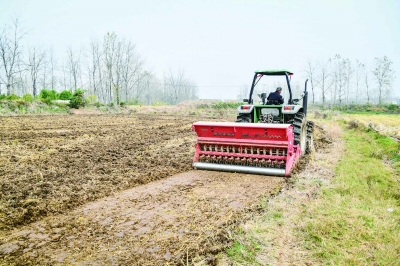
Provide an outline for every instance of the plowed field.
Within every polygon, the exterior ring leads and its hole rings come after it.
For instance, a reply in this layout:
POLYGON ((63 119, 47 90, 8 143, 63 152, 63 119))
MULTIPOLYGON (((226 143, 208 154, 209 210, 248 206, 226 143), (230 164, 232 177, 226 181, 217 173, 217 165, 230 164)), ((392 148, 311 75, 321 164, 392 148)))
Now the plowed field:
POLYGON ((36 116, 0 118, 0 263, 22 265, 135 265, 185 264, 200 255, 210 256, 209 264, 215 263, 211 255, 227 247, 230 243, 229 232, 238 222, 248 219, 263 206, 262 202, 278 192, 286 183, 284 178, 190 170, 194 149, 195 135, 191 130, 191 123, 200 119, 192 116, 147 115, 136 114, 115 116, 108 115, 36 116))

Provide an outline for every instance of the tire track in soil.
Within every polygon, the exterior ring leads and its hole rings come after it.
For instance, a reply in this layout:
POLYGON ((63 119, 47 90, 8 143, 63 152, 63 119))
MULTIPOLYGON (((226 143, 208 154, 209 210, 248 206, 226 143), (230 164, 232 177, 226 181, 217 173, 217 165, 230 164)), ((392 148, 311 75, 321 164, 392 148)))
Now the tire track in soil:
POLYGON ((214 254, 226 248, 230 243, 228 232, 237 223, 249 218, 260 207, 261 197, 270 196, 278 192, 285 184, 284 178, 203 171, 190 171, 175 176, 130 189, 113 196, 89 203, 65 215, 53 216, 14 231, 4 240, 4 244, 0 246, 0 254, 6 262, 27 265, 159 265, 166 263, 183 264, 199 255, 214 254))

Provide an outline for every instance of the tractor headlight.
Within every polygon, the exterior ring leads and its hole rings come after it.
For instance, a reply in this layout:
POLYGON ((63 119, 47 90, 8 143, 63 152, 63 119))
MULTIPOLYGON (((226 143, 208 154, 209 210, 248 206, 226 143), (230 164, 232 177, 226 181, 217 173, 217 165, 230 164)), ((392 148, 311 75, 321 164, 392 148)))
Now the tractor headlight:
POLYGON ((277 108, 262 108, 261 110, 261 114, 265 115, 270 114, 274 116, 279 116, 279 109, 277 108))

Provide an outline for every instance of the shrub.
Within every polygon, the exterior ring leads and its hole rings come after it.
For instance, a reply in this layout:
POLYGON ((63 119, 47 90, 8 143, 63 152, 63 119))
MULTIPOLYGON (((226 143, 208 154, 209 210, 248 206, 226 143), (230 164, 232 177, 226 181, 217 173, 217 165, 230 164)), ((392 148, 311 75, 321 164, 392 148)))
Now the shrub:
POLYGON ((14 94, 10 94, 8 97, 7 95, 5 99, 8 100, 14 101, 15 100, 19 100, 20 98, 20 97, 14 94))
POLYGON ((2 100, 6 99, 6 95, 5 94, 1 94, 0 96, 0 100, 2 100))
POLYGON ((348 127, 346 128, 351 129, 357 128, 359 127, 359 123, 355 120, 351 120, 350 122, 349 120, 348 127))
POLYGON ((398 106, 395 104, 391 104, 386 107, 386 108, 391 111, 396 111, 394 110, 398 109, 398 106))
POLYGON ((9 109, 13 112, 17 109, 17 107, 15 103, 10 101, 6 103, 8 104, 7 105, 9 109))
POLYGON ((212 108, 216 110, 227 109, 235 109, 243 104, 242 102, 237 102, 233 101, 227 102, 221 101, 217 101, 215 102, 203 103, 196 105, 196 108, 201 109, 203 109, 212 108))
POLYGON ((66 90, 62 91, 59 95, 59 99, 62 100, 71 100, 72 96, 72 94, 69 90, 66 90))
POLYGON ((218 102, 212 103, 212 108, 217 110, 224 109, 234 109, 242 105, 244 103, 238 102, 226 102, 220 101, 218 102))
POLYGON ((44 103, 48 105, 52 104, 51 103, 51 99, 49 98, 41 98, 40 100, 44 103))
POLYGON ((85 105, 85 101, 83 97, 84 91, 80 89, 77 89, 73 95, 68 106, 72 108, 79 109, 79 108, 84 106, 85 105))
MULTIPOLYGON (((155 100, 157 101, 154 101, 152 105, 155 106, 162 106, 167 105, 169 104, 160 100, 155 100)), ((140 102, 137 102, 137 106, 139 103, 140 102)))
POLYGON ((97 99, 98 98, 94 95, 90 95, 86 97, 86 102, 90 104, 92 104, 96 103, 97 99))
POLYGON ((58 95, 57 96, 57 92, 54 90, 50 90, 42 89, 40 93, 40 97, 41 99, 56 100, 58 95))
POLYGON ((129 101, 125 104, 128 105, 140 105, 139 100, 137 99, 132 100, 134 101, 129 101))
POLYGON ((27 102, 33 102, 34 101, 34 97, 30 94, 27 94, 23 95, 22 99, 27 102))
MULTIPOLYGON (((15 102, 19 111, 22 113, 25 113, 26 112, 29 105, 29 101, 21 100, 16 100, 15 102)), ((31 97, 33 98, 32 95, 31 97)))

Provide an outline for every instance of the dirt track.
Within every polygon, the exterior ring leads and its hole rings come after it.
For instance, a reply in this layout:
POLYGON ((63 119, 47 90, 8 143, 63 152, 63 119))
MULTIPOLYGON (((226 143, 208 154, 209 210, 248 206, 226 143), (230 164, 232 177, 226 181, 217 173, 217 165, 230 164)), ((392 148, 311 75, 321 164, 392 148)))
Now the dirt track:
POLYGON ((281 178, 268 178, 261 176, 231 174, 201 171, 191 171, 124 191, 118 195, 87 204, 67 215, 53 217, 16 231, 1 248, 2 253, 9 252, 14 255, 9 258, 22 264, 32 260, 33 264, 59 263, 64 264, 87 263, 91 265, 115 264, 124 265, 142 264, 147 265, 162 264, 166 262, 183 263, 197 255, 215 253, 225 248, 229 243, 227 233, 237 221, 242 221, 258 209, 262 196, 277 193, 285 180, 281 178))
POLYGON ((190 171, 195 137, 189 126, 198 118, 151 115, 134 115, 130 116, 75 116, 2 118, 1 124, 0 165, 1 186, 0 233, 0 257, 4 262, 24 265, 51 264, 128 265, 139 264, 150 265, 168 263, 183 264, 200 254, 213 254, 227 247, 229 240, 229 231, 239 221, 247 219, 259 208, 263 198, 276 194, 285 183, 283 178, 200 171, 190 171))

